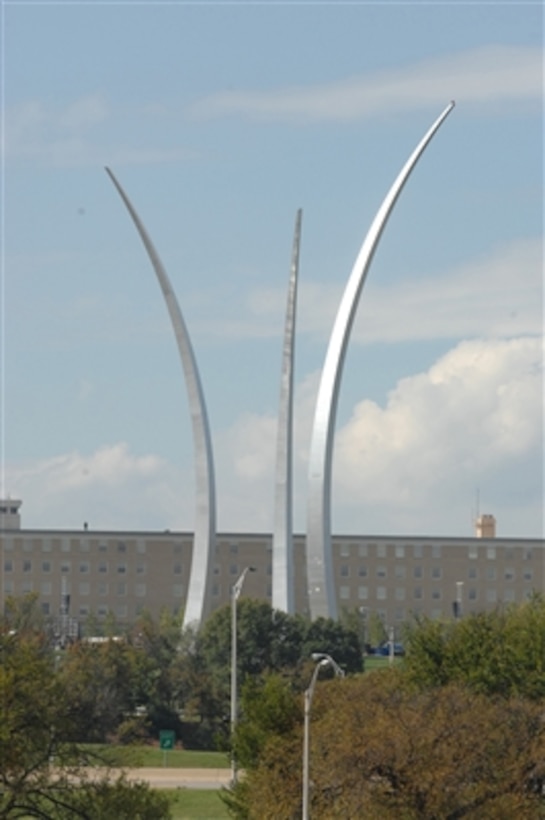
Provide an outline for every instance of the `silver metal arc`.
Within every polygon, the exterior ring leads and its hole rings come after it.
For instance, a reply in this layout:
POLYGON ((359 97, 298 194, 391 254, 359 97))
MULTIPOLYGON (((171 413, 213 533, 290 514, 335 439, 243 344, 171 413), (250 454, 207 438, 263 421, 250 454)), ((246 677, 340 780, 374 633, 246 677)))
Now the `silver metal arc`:
POLYGON ((312 618, 323 617, 337 618, 337 604, 332 564, 330 511, 331 505, 331 481, 333 440, 337 406, 345 354, 360 295, 377 246, 388 219, 406 182, 420 157, 441 125, 454 107, 452 101, 433 124, 410 156, 387 194, 372 223, 363 243, 347 283, 337 314, 331 335, 322 373, 316 405, 310 449, 309 466, 309 482, 307 512, 307 563, 309 602, 312 618))
POLYGON ((110 169, 106 168, 108 174, 121 197, 137 229, 153 267, 163 294, 172 324, 184 372, 192 426, 195 456, 196 486, 196 511, 191 569, 183 621, 183 627, 190 626, 197 630, 210 611, 210 592, 212 583, 213 553, 216 536, 216 510, 214 469, 211 438, 204 396, 196 361, 188 332, 178 302, 167 274, 156 250, 143 224, 124 190, 110 169))
POLYGON ((293 507, 292 475, 293 465, 293 392, 294 370, 295 328, 302 212, 299 208, 296 216, 287 303, 283 347, 277 440, 275 510, 272 553, 273 563, 272 604, 274 608, 291 614, 295 613, 294 586, 292 506, 293 507))

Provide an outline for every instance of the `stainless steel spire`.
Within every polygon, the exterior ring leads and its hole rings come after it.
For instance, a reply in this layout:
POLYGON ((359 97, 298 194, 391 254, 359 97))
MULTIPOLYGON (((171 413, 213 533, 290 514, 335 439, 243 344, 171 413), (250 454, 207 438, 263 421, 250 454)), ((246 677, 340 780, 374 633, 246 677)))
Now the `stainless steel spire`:
POLYGON ((184 371, 192 425, 195 455, 196 485, 196 515, 191 569, 183 621, 183 626, 198 628, 210 611, 210 592, 212 584, 212 564, 216 533, 216 509, 214 468, 210 433, 205 401, 195 357, 188 332, 172 286, 156 250, 144 226, 125 192, 110 169, 105 168, 120 195, 134 223, 144 245, 157 277, 168 309, 184 371))
POLYGON ((276 483, 272 560, 273 564, 272 607, 291 614, 295 613, 294 588, 292 513, 293 423, 293 383, 296 309, 302 212, 299 208, 296 217, 288 292, 283 348, 277 440, 276 483))
POLYGON ((386 196, 373 221, 361 248, 347 283, 334 324, 323 368, 316 406, 309 458, 309 483, 307 517, 307 565, 310 609, 312 618, 323 617, 337 618, 337 603, 331 551, 331 523, 330 519, 332 458, 333 440, 338 396, 346 350, 361 291, 376 248, 388 219, 403 188, 418 160, 439 128, 455 105, 451 102, 427 132, 407 161, 386 196))

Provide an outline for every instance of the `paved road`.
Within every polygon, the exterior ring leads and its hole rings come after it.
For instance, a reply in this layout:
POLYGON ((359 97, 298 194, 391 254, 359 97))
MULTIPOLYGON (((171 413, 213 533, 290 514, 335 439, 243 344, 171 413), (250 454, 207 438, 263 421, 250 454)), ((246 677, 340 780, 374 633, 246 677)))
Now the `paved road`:
POLYGON ((231 777, 231 769, 197 769, 175 768, 153 768, 144 767, 128 770, 127 774, 128 780, 138 780, 147 782, 154 788, 179 788, 218 789, 229 784, 231 777))

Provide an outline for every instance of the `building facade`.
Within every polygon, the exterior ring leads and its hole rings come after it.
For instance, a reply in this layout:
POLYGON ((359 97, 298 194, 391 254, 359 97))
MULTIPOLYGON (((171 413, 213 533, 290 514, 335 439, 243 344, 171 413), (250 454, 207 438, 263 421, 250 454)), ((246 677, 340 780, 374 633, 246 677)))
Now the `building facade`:
MULTIPOLYGON (((482 516, 476 530, 487 537, 456 538, 400 536, 341 535, 332 537, 332 578, 340 612, 357 610, 364 616, 376 613, 386 625, 397 628, 417 613, 435 618, 453 618, 453 604, 458 598, 463 615, 525 600, 535 592, 545 593, 545 542, 541 539, 495 538, 493 518, 482 516)), ((164 607, 175 612, 185 607, 190 577, 193 537, 191 532, 134 532, 79 530, 25 530, 20 526, 19 502, 0 502, 0 605, 3 609, 7 597, 36 593, 45 615, 58 616, 63 594, 68 596, 70 617, 83 626, 91 614, 100 621, 111 613, 119 624, 131 624, 144 609, 156 617, 164 607)), ((246 566, 256 567, 245 579, 243 595, 272 602, 273 560, 271 534, 247 533, 219 533, 214 549, 210 597, 212 611, 229 603, 232 586, 246 566)), ((303 535, 294 535, 295 612, 310 616, 305 540, 303 535)))

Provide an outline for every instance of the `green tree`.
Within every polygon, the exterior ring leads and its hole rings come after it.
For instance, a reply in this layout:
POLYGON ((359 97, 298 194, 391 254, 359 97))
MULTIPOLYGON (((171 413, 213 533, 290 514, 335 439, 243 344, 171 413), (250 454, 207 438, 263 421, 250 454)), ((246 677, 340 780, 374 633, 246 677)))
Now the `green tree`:
POLYGON ((534 699, 545 699, 545 597, 537 595, 525 603, 491 612, 470 615, 456 622, 441 622, 424 619, 416 620, 408 634, 405 666, 410 677, 424 687, 456 682, 469 685, 476 691, 487 694, 496 694, 506 697, 518 695, 534 699))
POLYGON ((0 725, 0 818, 42 818, 100 820, 162 820, 170 816, 168 799, 144 785, 127 783, 123 776, 109 768, 107 761, 69 740, 78 734, 81 715, 68 708, 68 682, 56 669, 55 660, 42 635, 11 634, 3 632, 0 636, 0 702, 2 710, 0 725), (97 762, 104 764, 98 773, 85 765, 97 762))
MULTIPOLYGON (((339 680, 318 682, 311 711, 310 740, 311 816, 318 818, 365 818, 417 820, 421 818, 484 820, 545 817, 543 790, 545 783, 545 729, 540 705, 517 698, 507 700, 488 697, 456 685, 426 690, 417 689, 401 671, 392 669, 339 680)), ((249 769, 242 789, 236 786, 230 807, 234 816, 263 820, 281 820, 301 816, 302 779, 301 774, 302 728, 299 720, 298 730, 291 725, 283 736, 273 731, 259 746, 258 766, 249 769)))

